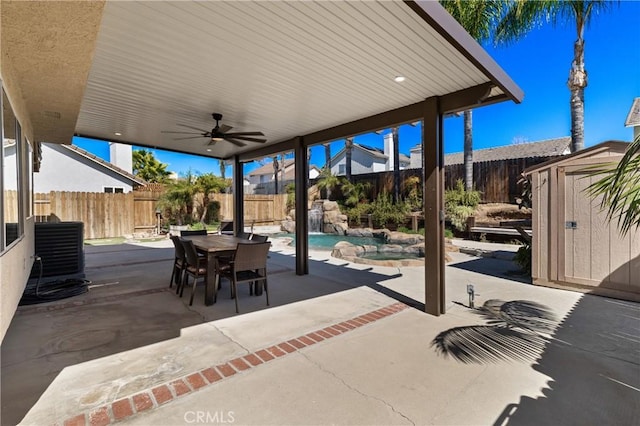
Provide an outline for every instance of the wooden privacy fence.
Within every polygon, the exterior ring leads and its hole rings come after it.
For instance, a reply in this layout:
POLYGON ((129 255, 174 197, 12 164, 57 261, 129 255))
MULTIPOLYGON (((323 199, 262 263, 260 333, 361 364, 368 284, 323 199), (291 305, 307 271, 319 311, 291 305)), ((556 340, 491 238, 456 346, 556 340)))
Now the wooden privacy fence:
MULTIPOLYGON (((55 191, 48 193, 34 193, 34 213, 37 221, 80 221, 84 223, 84 238, 89 239, 118 237, 144 231, 154 231, 157 227, 157 218, 156 214, 157 204, 162 192, 154 191, 135 191, 123 194, 76 192, 62 192, 55 191)), ((278 195, 248 195, 244 196, 245 221, 246 225, 257 224, 277 224, 285 218, 287 194, 278 195)), ((233 194, 211 194, 209 199, 220 203, 220 219, 233 219, 233 194)), ((201 194, 196 200, 201 199, 201 194)))
MULTIPOLYGON (((246 225, 254 224, 278 224, 285 219, 287 212, 286 204, 287 202, 287 194, 269 194, 265 195, 255 194, 246 194, 244 197, 244 220, 246 225)), ((219 215, 220 219, 233 220, 233 194, 210 194, 210 200, 220 202, 220 210, 219 215)))
MULTIPOLYGON (((520 196, 522 188, 518 183, 521 173, 527 168, 556 157, 533 157, 482 162, 474 162, 474 187, 481 192, 481 201, 487 203, 514 203, 516 198, 520 196)), ((353 183, 368 183, 370 187, 370 194, 375 197, 384 191, 393 194, 393 171, 351 175, 353 183)), ((445 189, 453 189, 458 179, 464 180, 464 164, 459 164, 445 165, 445 189)), ((403 184, 409 177, 416 176, 422 180, 422 169, 405 169, 400 171, 400 187, 401 193, 405 191, 403 184)))

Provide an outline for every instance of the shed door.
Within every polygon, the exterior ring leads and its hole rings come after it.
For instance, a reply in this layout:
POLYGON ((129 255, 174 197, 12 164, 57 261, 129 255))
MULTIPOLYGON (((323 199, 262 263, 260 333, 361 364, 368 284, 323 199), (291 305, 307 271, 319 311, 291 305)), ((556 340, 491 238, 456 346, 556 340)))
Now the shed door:
POLYGON ((564 206, 559 209, 558 237, 561 256, 558 267, 560 280, 585 286, 604 287, 636 293, 640 293, 640 232, 631 232, 622 238, 613 221, 610 225, 606 218, 606 212, 600 210, 600 198, 593 200, 584 191, 598 177, 591 177, 583 171, 568 168, 564 170, 559 170, 559 204, 564 206))

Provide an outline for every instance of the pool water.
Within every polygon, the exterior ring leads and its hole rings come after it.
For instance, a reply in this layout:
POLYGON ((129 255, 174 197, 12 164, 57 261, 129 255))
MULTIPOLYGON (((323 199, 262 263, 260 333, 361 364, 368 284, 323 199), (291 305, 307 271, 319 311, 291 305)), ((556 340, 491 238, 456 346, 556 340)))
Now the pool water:
MULTIPOLYGON (((369 237, 342 236, 331 234, 309 234, 309 248, 320 250, 325 250, 330 251, 339 241, 346 241, 356 245, 372 245, 379 246, 385 243, 383 238, 369 237)), ((278 237, 286 237, 293 238, 292 246, 295 246, 295 234, 278 234, 278 237)))

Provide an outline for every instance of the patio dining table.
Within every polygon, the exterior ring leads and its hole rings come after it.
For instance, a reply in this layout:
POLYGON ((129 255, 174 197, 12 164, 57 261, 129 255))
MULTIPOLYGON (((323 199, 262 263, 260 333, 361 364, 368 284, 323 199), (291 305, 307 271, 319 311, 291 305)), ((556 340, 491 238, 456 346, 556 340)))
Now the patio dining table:
POLYGON ((244 239, 229 235, 216 235, 198 236, 189 236, 184 238, 192 241, 198 251, 206 253, 208 262, 205 289, 205 305, 209 306, 215 303, 217 292, 219 279, 218 275, 215 271, 215 263, 218 257, 223 256, 230 256, 236 251, 238 243, 252 243, 251 240, 244 239))

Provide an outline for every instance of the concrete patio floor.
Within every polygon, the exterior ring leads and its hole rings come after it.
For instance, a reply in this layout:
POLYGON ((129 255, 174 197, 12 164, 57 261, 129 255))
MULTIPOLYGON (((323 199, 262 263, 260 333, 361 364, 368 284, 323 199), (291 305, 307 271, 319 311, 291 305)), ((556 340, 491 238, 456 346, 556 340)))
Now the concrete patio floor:
POLYGON ((168 242, 86 248, 86 274, 94 286, 89 293, 65 301, 19 308, 2 345, 2 424, 104 424, 111 422, 172 425, 202 423, 277 424, 640 424, 640 304, 533 286, 511 272, 517 267, 502 258, 479 258, 454 252, 454 261, 447 266, 447 315, 431 317, 417 310, 424 301, 424 269, 419 267, 390 268, 351 264, 330 257, 327 252, 311 252, 310 276, 295 276, 292 249, 275 245, 269 261, 271 308, 267 308, 263 297, 240 294, 240 315, 236 315, 226 282, 215 306, 204 307, 202 286, 198 287, 193 307, 167 288, 173 251, 168 242), (490 303, 493 314, 467 308, 466 284, 475 284, 477 307, 494 298, 510 303, 490 303), (537 318, 535 306, 554 315, 557 321, 537 318), (519 318, 508 309, 519 309, 519 318))

